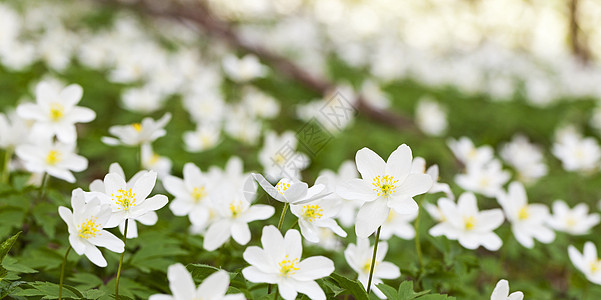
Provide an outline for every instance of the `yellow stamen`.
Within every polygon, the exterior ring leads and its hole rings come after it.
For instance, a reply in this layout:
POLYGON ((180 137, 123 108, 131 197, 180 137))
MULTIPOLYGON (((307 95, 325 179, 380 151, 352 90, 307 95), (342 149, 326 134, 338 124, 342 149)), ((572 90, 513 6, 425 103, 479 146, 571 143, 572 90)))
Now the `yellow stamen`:
POLYGON ((472 216, 468 216, 470 217, 464 217, 464 222, 465 228, 466 230, 470 230, 474 229, 476 223, 476 219, 472 216))
POLYGON ((279 193, 283 195, 286 190, 290 187, 290 183, 286 183, 283 181, 281 181, 276 184, 276 188, 278 189, 279 193))
POLYGON ((394 180, 394 177, 390 175, 379 175, 373 179, 373 181, 372 185, 377 187, 372 190, 376 192, 377 192, 377 196, 383 196, 387 197, 395 192, 396 187, 397 188, 396 184, 399 180, 394 180))
POLYGON ((54 165, 61 161, 62 156, 61 153, 55 150, 50 150, 52 151, 49 151, 47 156, 46 159, 47 164, 52 165, 54 165))
POLYGON ((240 201, 238 201, 230 203, 229 207, 232 214, 232 217, 237 217, 242 211, 242 206, 240 201))
POLYGON ((79 226, 78 235, 80 237, 85 239, 89 239, 91 237, 95 237, 98 231, 102 229, 99 224, 94 223, 98 219, 94 217, 93 218, 89 218, 79 226))
POLYGON ((130 189, 126 191, 123 189, 119 189, 118 192, 121 193, 116 196, 113 193, 112 196, 116 203, 116 204, 120 206, 119 209, 128 210, 132 207, 136 206, 136 202, 135 193, 133 193, 131 187, 130 189))
POLYGON ((273 157, 273 161, 278 165, 282 165, 286 162, 286 158, 281 154, 277 154, 273 157))
POLYGON ((601 268, 601 260, 598 259, 590 263, 590 267, 591 273, 595 273, 599 271, 601 268))
POLYGON ((576 219, 574 217, 570 216, 569 215, 566 219, 566 222, 569 227, 574 227, 577 223, 576 219))
POLYGON ((318 205, 305 205, 303 208, 303 217, 311 222, 312 222, 316 219, 320 219, 322 216, 323 209, 318 205))
MULTIPOLYGON (((366 261, 362 269, 364 273, 369 273, 371 269, 371 259, 370 259, 366 261)), ((374 270, 376 266, 377 268, 377 266, 379 262, 377 260, 375 263, 374 270)))
POLYGON ((528 219, 530 215, 528 210, 528 206, 526 205, 519 210, 518 215, 518 219, 520 220, 524 220, 528 219))
POLYGON ((64 107, 59 103, 58 103, 55 102, 50 104, 50 117, 53 121, 57 121, 61 119, 64 115, 64 107))
POLYGON ((192 192, 191 194, 193 199, 195 203, 198 203, 207 196, 208 193, 206 191, 204 186, 200 186, 202 187, 195 187, 192 192))
POLYGON ((290 276, 288 275, 292 275, 299 269, 296 265, 298 264, 298 257, 293 260, 288 259, 288 255, 286 255, 284 259, 280 262, 279 263, 281 276, 286 277, 290 276))
POLYGON ((137 132, 140 132, 142 129, 142 125, 139 123, 135 123, 131 125, 137 132))

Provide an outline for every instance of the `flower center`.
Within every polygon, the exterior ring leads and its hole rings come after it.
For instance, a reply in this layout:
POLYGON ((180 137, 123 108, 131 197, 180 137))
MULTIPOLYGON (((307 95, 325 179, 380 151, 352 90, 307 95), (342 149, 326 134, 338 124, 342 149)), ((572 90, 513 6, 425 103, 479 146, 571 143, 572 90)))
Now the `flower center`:
POLYGON ((203 198, 207 196, 207 193, 204 186, 200 186, 202 187, 195 187, 192 192, 191 195, 195 203, 199 203, 203 198))
POLYGON ((303 217, 309 221, 312 222, 316 219, 320 219, 322 216, 323 209, 318 205, 305 205, 303 208, 303 217))
POLYGON ((566 223, 568 226, 569 227, 574 227, 577 223, 576 219, 572 216, 568 216, 566 219, 566 223))
POLYGON ((58 103, 55 102, 50 104, 50 117, 53 121, 57 121, 61 119, 64 115, 64 106, 59 103, 58 103))
POLYGON ((277 153, 273 158, 273 161, 278 165, 280 166, 284 164, 286 162, 286 158, 281 154, 277 153))
POLYGON ((118 192, 119 194, 115 196, 114 194, 111 195, 115 198, 116 204, 120 206, 119 209, 128 210, 132 207, 136 206, 136 202, 135 193, 133 193, 131 187, 130 189, 126 191, 123 189, 119 189, 118 192))
POLYGON ((473 230, 476 224, 476 219, 472 216, 468 216, 470 217, 464 217, 464 225, 466 230, 473 230))
POLYGON ((288 275, 293 275, 299 269, 297 266, 298 262, 298 258, 291 260, 287 257, 289 256, 287 254, 284 259, 280 262, 279 261, 280 272, 281 276, 286 277, 290 276, 288 275))
POLYGON ((518 219, 521 220, 525 220, 529 218, 530 214, 528 210, 528 206, 526 205, 519 210, 518 215, 518 219))
POLYGON ((379 175, 373 179, 373 183, 372 184, 376 187, 372 190, 376 192, 377 192, 377 196, 383 196, 387 197, 393 193, 394 193, 396 188, 397 188, 396 183, 398 183, 398 180, 394 180, 394 177, 390 175, 379 175))
POLYGON ((236 201, 231 203, 230 203, 229 207, 232 214, 232 217, 236 218, 242 211, 242 206, 240 201, 236 201))
POLYGON ((290 187, 290 183, 287 183, 282 180, 276 184, 276 187, 279 192, 279 193, 283 195, 286 190, 290 187))
POLYGON ((78 235, 78 236, 87 240, 91 237, 95 237, 98 231, 102 229, 99 224, 94 223, 98 219, 94 217, 95 218, 89 218, 79 226, 78 235))
POLYGON ((596 260, 591 262, 590 265, 590 267, 591 273, 595 273, 599 271, 601 268, 601 260, 597 259, 596 260))
POLYGON ((62 156, 60 152, 55 150, 50 150, 52 151, 49 151, 47 156, 46 159, 47 164, 52 165, 54 165, 61 161, 61 156, 62 156))
POLYGON ((137 132, 140 132, 142 128, 142 125, 139 123, 135 123, 131 125, 137 132))
MULTIPOLYGON (((362 271, 365 273, 369 274, 371 270, 371 262, 372 262, 371 258, 365 262, 362 268, 362 271)), ((380 262, 376 261, 375 263, 374 270, 378 263, 380 262)))

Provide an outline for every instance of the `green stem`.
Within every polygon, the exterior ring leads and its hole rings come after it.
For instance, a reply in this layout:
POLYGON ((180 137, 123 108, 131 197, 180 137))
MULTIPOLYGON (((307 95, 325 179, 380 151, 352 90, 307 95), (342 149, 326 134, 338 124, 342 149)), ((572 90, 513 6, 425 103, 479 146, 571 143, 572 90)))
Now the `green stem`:
POLYGON ((377 246, 378 248, 379 238, 381 229, 381 225, 377 230, 376 237, 372 258, 370 269, 369 277, 367 287, 367 293, 369 294, 371 289, 371 285, 376 262, 377 246))
POLYGON ((13 151, 12 147, 8 147, 5 151, 5 156, 3 170, 1 180, 2 183, 8 183, 9 176, 9 172, 10 162, 12 157, 13 151))
POLYGON ((288 230, 293 229, 298 223, 298 219, 297 219, 288 230))
POLYGON ((279 221, 278 226, 278 230, 282 230, 281 229, 283 222, 285 216, 288 208, 289 204, 286 202, 282 211, 279 221))
POLYGON ((38 201, 41 201, 43 198, 45 194, 46 187, 48 179, 48 174, 46 173, 43 174, 42 182, 39 189, 38 194, 38 201))
POLYGON ((69 253, 72 248, 70 245, 66 252, 62 263, 60 276, 59 291, 59 300, 62 300, 62 294, 63 282, 65 266, 67 262, 67 258, 69 253))
POLYGON ((274 292, 274 300, 277 300, 278 298, 278 291, 277 284, 274 292))
POLYGON ((418 207, 418 214, 415 221, 415 243, 416 251, 420 268, 420 275, 424 267, 420 240, 420 231, 419 224, 420 226, 421 207, 418 207))
POLYGON ((128 223, 129 219, 125 219, 125 226, 123 238, 124 246, 124 250, 121 254, 116 278, 115 295, 115 299, 118 300, 119 298, 119 281, 122 268, 123 260, 125 252, 125 248, 127 240, 128 223))
POLYGON ((138 163, 140 170, 142 170, 144 169, 143 165, 142 156, 142 144, 140 144, 140 146, 138 148, 137 155, 138 163))

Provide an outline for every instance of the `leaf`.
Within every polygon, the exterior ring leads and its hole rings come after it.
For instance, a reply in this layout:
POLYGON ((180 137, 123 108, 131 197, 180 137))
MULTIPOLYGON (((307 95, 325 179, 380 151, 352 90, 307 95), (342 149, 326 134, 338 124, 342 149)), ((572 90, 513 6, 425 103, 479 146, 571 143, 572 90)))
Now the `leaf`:
POLYGON ((357 299, 360 300, 368 300, 369 297, 362 285, 359 281, 349 279, 336 273, 332 273, 329 277, 339 284, 341 288, 343 288, 357 299))
MULTIPOLYGON (((43 296, 42 299, 58 299, 59 285, 54 283, 48 282, 43 282, 37 281, 32 283, 27 284, 32 288, 20 290, 13 295, 20 296, 43 296)), ((67 285, 63 285, 63 292, 62 294, 64 298, 71 298, 78 299, 84 296, 75 288, 67 285)))
POLYGON ((16 288, 25 283, 27 283, 24 281, 15 281, 11 282, 3 282, 1 286, 0 284, 0 298, 4 299, 6 297, 13 292, 16 288))
POLYGON ((94 274, 86 273, 77 273, 73 274, 68 280, 73 282, 78 283, 78 287, 84 290, 87 290, 101 286, 103 284, 102 280, 95 275, 94 274))
POLYGON ((377 287, 386 297, 386 299, 391 300, 397 300, 402 298, 399 298, 399 294, 396 289, 395 289, 392 287, 382 283, 380 284, 378 284, 377 287))
POLYGON ((400 284, 398 292, 398 299, 401 300, 408 300, 417 298, 425 294, 429 293, 429 290, 424 291, 416 293, 414 292, 413 283, 412 281, 405 281, 400 284))
POLYGON ((197 282, 201 282, 207 277, 220 269, 217 268, 209 265, 199 264, 190 264, 185 267, 190 271, 193 279, 197 282))
MULTIPOLYGON (((14 244, 21 232, 18 232, 18 233, 14 235, 10 238, 5 241, 1 244, 0 245, 0 264, 2 263, 5 257, 14 244)), ((1 281, 6 277, 8 273, 7 269, 4 268, 4 266, 0 265, 0 281, 1 281)))

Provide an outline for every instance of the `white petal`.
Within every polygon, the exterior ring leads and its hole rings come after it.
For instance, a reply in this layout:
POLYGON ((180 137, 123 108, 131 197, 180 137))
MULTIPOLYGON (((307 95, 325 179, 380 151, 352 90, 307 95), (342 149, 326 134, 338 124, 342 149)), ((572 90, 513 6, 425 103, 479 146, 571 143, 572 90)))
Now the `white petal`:
POLYGON ((407 177, 411 171, 412 163, 412 153, 410 148, 406 144, 402 144, 395 150, 390 155, 386 164, 385 173, 393 176, 395 180, 399 180, 399 182, 403 182, 407 177))
POLYGON ((196 296, 200 298, 201 297, 205 299, 222 299, 227 291, 230 281, 229 276, 227 272, 223 270, 219 270, 206 278, 198 288, 196 292, 196 296))
POLYGON ((334 264, 332 260, 323 256, 315 256, 304 259, 297 265, 298 269, 294 275, 293 274, 293 278, 300 281, 307 281, 314 280, 328 276, 334 271, 334 264))
POLYGON ((378 199, 378 200, 370 202, 365 203, 359 210, 355 227, 355 229, 357 236, 362 238, 366 238, 376 231, 377 228, 383 224, 386 220, 390 211, 390 209, 386 204, 385 200, 378 199))
POLYGON ((118 253, 122 253, 124 250, 124 244, 122 240, 121 240, 111 233, 105 230, 101 230, 97 235, 88 239, 89 242, 97 246, 104 247, 111 251, 118 253))
POLYGON ((374 192, 373 187, 363 179, 348 179, 341 182, 336 188, 336 194, 343 199, 349 200, 372 201, 378 197, 376 192, 374 192))
POLYGON ((375 177, 381 175, 385 173, 386 164, 382 158, 372 150, 368 148, 363 148, 356 152, 356 162, 357 168, 361 175, 364 180, 371 181, 375 177))
POLYGON ((230 237, 231 233, 231 229, 232 223, 228 220, 219 220, 211 225, 205 234, 203 246, 207 251, 213 251, 222 246, 230 237))
POLYGON ((250 241, 251 237, 251 233, 247 223, 241 222, 234 222, 231 227, 231 233, 232 237, 237 243, 241 245, 245 245, 250 241))
POLYGON ((256 283, 267 283, 272 284, 277 282, 279 278, 280 277, 275 274, 271 273, 266 273, 260 270, 254 266, 250 266, 243 269, 242 273, 245 279, 251 282, 256 283))
POLYGON ((84 253, 89 260, 96 265, 100 267, 106 267, 107 263, 99 249, 92 245, 93 244, 85 243, 85 248, 84 253))
POLYGON ((168 276, 170 289, 175 299, 188 299, 192 295, 196 294, 196 287, 193 280, 191 275, 183 265, 179 263, 177 263, 168 267, 168 276))

